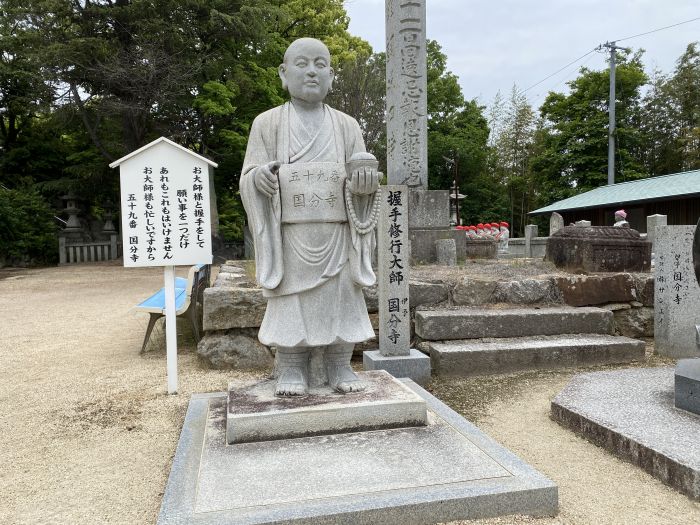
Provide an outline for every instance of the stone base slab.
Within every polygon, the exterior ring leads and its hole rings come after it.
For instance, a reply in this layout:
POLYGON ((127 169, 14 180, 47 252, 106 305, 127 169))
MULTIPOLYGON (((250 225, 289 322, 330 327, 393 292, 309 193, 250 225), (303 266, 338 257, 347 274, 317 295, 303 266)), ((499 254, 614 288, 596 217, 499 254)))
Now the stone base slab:
POLYGON ((554 420, 625 460, 632 462, 660 480, 694 499, 700 501, 700 417, 696 415, 674 407, 674 370, 670 368, 654 368, 650 369, 633 369, 588 373, 576 375, 551 403, 551 415, 554 420))
POLYGON ((674 373, 674 387, 675 391, 674 402, 676 407, 700 415, 700 357, 693 359, 683 359, 678 361, 674 373))
POLYGON ((556 485, 484 434, 470 423, 411 381, 404 383, 428 403, 429 426, 228 445, 225 438, 226 393, 192 395, 157 521, 158 525, 326 524, 351 523, 394 525, 418 525, 517 514, 540 516, 555 515, 558 509, 558 494, 556 485))
POLYGON ((427 425, 427 411, 425 401, 399 381, 386 372, 378 370, 358 374, 368 385, 367 389, 361 392, 345 395, 334 392, 328 387, 312 388, 306 396, 276 397, 274 393, 276 381, 272 380, 246 385, 234 382, 229 385, 226 418, 226 435, 228 444, 284 439, 349 432, 427 425))
POLYGON ((365 351, 363 354, 363 365, 365 370, 384 370, 396 378, 408 378, 419 384, 424 385, 430 380, 431 374, 431 366, 430 357, 415 349, 410 349, 409 355, 405 356, 383 356, 379 350, 365 351))

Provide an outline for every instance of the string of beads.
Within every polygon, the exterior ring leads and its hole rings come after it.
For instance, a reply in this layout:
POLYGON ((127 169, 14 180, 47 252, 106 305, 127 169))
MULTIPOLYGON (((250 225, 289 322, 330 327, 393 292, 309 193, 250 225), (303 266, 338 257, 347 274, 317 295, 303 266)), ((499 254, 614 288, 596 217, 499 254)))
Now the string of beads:
POLYGON ((381 189, 378 187, 373 196, 373 201, 369 215, 368 220, 364 222, 360 222, 357 216, 352 197, 352 193, 349 188, 349 184, 345 183, 345 197, 346 207, 351 223, 358 234, 364 235, 375 229, 377 223, 379 214, 381 189))

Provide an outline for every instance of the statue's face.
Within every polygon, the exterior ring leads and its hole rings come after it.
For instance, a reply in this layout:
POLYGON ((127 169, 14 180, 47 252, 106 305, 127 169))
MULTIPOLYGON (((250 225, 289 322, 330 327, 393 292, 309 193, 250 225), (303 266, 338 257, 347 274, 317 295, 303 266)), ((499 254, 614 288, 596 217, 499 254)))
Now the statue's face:
POLYGON ((323 101, 331 86, 334 76, 334 72, 330 65, 330 55, 328 49, 320 40, 305 38, 292 43, 285 54, 285 62, 279 66, 279 74, 284 87, 287 88, 292 98, 300 99, 311 103, 323 101))

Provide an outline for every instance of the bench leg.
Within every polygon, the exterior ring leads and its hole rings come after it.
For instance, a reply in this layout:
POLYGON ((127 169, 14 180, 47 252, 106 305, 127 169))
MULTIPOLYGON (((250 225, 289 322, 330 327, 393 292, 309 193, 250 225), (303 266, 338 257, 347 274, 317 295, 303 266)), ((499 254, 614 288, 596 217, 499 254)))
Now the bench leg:
POLYGON ((156 322, 163 315, 156 313, 149 313, 150 316, 143 343, 141 353, 145 352, 146 346, 150 337, 152 331, 156 322))
POLYGON ((188 315, 192 329, 193 334, 195 339, 195 343, 198 344, 200 340, 200 335, 197 320, 197 303, 195 302, 190 305, 189 311, 189 315, 188 315))

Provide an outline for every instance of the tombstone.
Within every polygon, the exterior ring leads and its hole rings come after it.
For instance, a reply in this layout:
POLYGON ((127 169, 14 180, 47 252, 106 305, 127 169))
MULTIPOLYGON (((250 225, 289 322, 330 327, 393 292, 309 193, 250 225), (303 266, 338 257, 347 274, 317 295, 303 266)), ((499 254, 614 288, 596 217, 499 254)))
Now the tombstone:
POLYGON ((563 216, 556 212, 553 212, 550 218, 549 234, 550 236, 559 230, 564 227, 564 221, 563 216))
POLYGON ((408 201, 409 191, 406 185, 390 185, 382 188, 384 195, 381 201, 378 230, 378 275, 379 317, 379 350, 363 352, 363 361, 365 370, 386 370, 396 377, 409 377, 418 383, 426 383, 430 377, 430 358, 417 350, 410 348, 411 332, 411 325, 409 295, 409 263, 407 247, 408 243, 408 201))
POLYGON ((656 231, 656 262, 654 272, 655 281, 654 300, 654 329, 655 351, 661 355, 676 358, 700 356, 700 349, 697 343, 697 331, 696 326, 700 324, 700 288, 697 283, 693 257, 693 246, 695 226, 657 226, 656 231))
POLYGON ((667 226, 667 216, 660 214, 655 214, 647 217, 647 240, 652 243, 652 252, 655 252, 654 245, 656 234, 656 227, 661 226, 667 226))
POLYGON ((533 256, 532 244, 532 240, 538 236, 538 229, 537 225, 527 225, 525 228, 525 257, 529 258, 533 256))
POLYGON ((441 239, 435 241, 436 252, 437 256, 437 264, 445 266, 456 266, 457 262, 456 251, 456 244, 454 239, 441 239))

